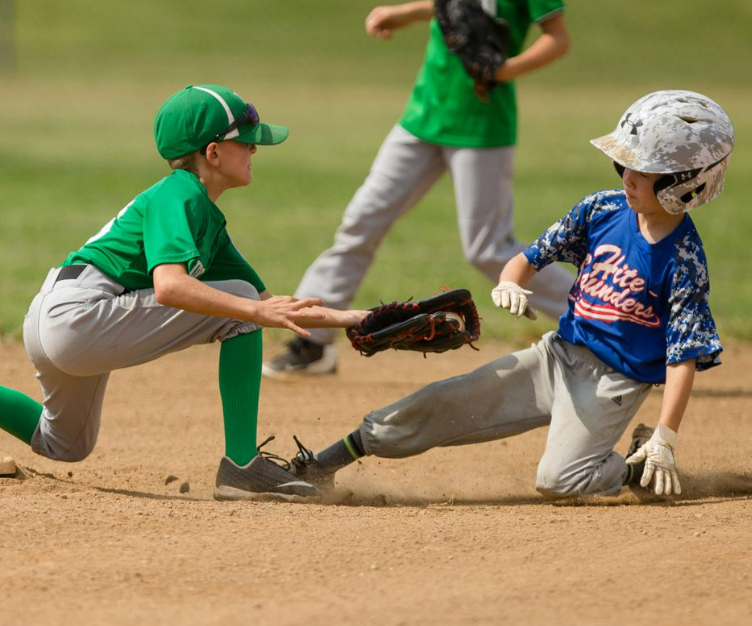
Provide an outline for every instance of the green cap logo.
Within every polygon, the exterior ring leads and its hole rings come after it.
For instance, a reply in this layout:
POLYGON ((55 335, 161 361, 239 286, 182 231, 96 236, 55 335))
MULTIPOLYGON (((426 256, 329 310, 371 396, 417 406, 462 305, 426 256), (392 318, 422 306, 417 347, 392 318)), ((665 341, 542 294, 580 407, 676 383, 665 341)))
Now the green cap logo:
POLYGON ((216 85, 191 85, 172 95, 162 106, 156 116, 154 130, 157 147, 161 156, 166 159, 176 159, 203 148, 213 141, 231 140, 261 145, 271 145, 280 143, 286 139, 289 131, 286 127, 261 123, 254 107, 246 102, 230 89, 216 85))

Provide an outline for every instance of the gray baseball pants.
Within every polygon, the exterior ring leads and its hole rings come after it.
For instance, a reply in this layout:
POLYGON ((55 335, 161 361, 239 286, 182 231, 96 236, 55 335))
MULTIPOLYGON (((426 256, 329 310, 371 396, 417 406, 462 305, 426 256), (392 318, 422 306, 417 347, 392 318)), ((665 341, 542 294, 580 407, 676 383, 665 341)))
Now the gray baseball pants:
POLYGON ((545 496, 552 499, 571 496, 609 495, 620 491, 626 466, 624 458, 612 451, 651 389, 651 385, 633 380, 608 367, 586 348, 573 345, 552 332, 546 334, 538 344, 495 360, 467 374, 434 383, 388 406, 369 413, 359 428, 366 453, 386 458, 400 458, 419 454, 434 447, 474 444, 513 436, 549 424, 546 448, 538 466, 536 488, 545 496))
MULTIPOLYGON (((331 248, 323 252, 307 270, 296 292, 297 297, 321 297, 328 307, 343 309, 348 307, 361 283, 383 238, 397 220, 417 203, 448 169, 452 177, 462 246, 467 260, 496 284, 502 267, 524 248, 513 234, 513 205, 512 188, 514 147, 476 149, 441 146, 422 141, 398 125, 391 130, 380 149, 367 178, 347 207, 331 248)), ((575 278, 561 267, 552 265, 539 272, 528 285, 534 293, 530 300, 533 306, 555 318, 566 311, 568 293, 575 278)), ((333 341, 336 331, 330 329, 312 330, 312 339, 321 344, 333 341)))
MULTIPOLYGON (((51 269, 38 295, 34 298, 24 322, 24 343, 42 388, 44 410, 30 446, 37 454, 60 461, 78 461, 86 458, 95 446, 99 430, 103 400, 110 372, 153 360, 194 345, 224 340, 259 329, 256 324, 238 320, 200 315, 158 304, 153 289, 129 291, 103 274, 95 266, 88 267, 75 279, 57 280, 60 268, 51 269)), ((259 299, 256 289, 245 281, 232 280, 206 283, 216 289, 242 297, 259 299)))

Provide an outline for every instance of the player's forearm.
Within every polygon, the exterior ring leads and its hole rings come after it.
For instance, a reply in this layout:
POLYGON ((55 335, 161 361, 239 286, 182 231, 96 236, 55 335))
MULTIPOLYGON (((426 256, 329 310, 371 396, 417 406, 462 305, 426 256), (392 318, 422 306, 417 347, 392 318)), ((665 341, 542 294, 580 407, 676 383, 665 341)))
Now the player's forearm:
POLYGON ((419 1, 407 3, 393 7, 393 10, 398 13, 401 25, 405 25, 417 21, 427 21, 433 16, 434 6, 433 0, 423 0, 419 1))
POLYGON ((509 58, 503 66, 497 70, 494 77, 497 82, 505 82, 546 66, 566 54, 570 46, 569 35, 562 16, 558 16, 544 22, 541 26, 543 31, 539 38, 527 49, 517 56, 509 58))
POLYGON ((433 14, 433 1, 420 1, 397 5, 378 6, 371 11, 366 18, 365 23, 366 32, 375 38, 385 40, 390 39, 395 31, 417 21, 428 21, 433 14))
POLYGON ((369 312, 364 310, 338 310, 325 307, 315 306, 310 308, 311 312, 319 313, 325 316, 320 319, 302 319, 294 318, 294 321, 302 327, 307 328, 346 328, 359 323, 369 312))
POLYGON ((524 286, 536 273, 536 271, 529 262, 523 253, 520 253, 506 264, 501 272, 499 282, 507 281, 515 283, 520 286, 524 286))
POLYGON ((163 305, 181 309, 197 314, 253 321, 258 304, 256 301, 236 296, 217 290, 186 274, 165 276, 160 279, 155 280, 155 294, 159 303, 163 305))
POLYGON ((695 358, 675 364, 667 365, 666 380, 659 421, 673 431, 677 433, 688 403, 695 375, 695 358))

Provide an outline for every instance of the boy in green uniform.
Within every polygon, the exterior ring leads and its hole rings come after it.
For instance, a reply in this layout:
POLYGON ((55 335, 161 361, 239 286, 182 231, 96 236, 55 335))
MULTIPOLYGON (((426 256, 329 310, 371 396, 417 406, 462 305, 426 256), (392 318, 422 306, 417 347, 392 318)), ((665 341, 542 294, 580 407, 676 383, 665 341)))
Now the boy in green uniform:
POLYGON ((261 326, 282 327, 309 336, 302 326, 346 327, 360 320, 364 312, 324 309, 317 298, 298 299, 287 296, 272 296, 257 273, 235 247, 226 230, 226 220, 215 203, 224 190, 251 184, 251 158, 258 145, 275 145, 287 139, 288 128, 261 123, 256 109, 229 89, 215 85, 188 86, 168 99, 157 114, 154 131, 157 147, 174 172, 139 195, 58 268, 51 269, 24 322, 24 342, 43 390, 43 405, 14 390, 0 387, 0 428, 29 444, 35 452, 51 459, 72 462, 86 458, 96 443, 105 388, 110 371, 143 363, 196 344, 220 341, 219 383, 224 415, 226 455, 221 461, 215 485, 216 499, 275 499, 298 501, 319 497, 316 489, 270 460, 274 456, 256 451, 256 430, 262 354, 261 326))
MULTIPOLYGON (((485 12, 507 21, 510 28, 509 58, 493 78, 500 84, 490 92, 488 103, 477 98, 472 81, 459 59, 448 50, 433 14, 432 0, 375 8, 366 19, 367 33, 383 40, 412 22, 432 20, 426 57, 403 115, 384 141, 367 178, 348 206, 331 248, 322 253, 307 270, 297 290, 296 297, 316 296, 335 309, 347 309, 360 285, 380 243, 395 221, 413 206, 447 170, 452 177, 462 246, 467 260, 496 284, 502 267, 524 248, 514 236, 512 191, 513 159, 517 122, 514 78, 549 64, 567 51, 569 42, 561 0, 481 0, 485 12), (525 51, 521 50, 531 24, 539 26, 541 34, 525 51)), ((264 365, 263 374, 273 378, 291 373, 326 374, 336 370, 333 332, 324 329, 312 332, 311 340, 298 336, 283 353, 264 365)), ((549 266, 531 282, 534 306, 555 318, 565 312, 573 276, 561 267, 549 266)))

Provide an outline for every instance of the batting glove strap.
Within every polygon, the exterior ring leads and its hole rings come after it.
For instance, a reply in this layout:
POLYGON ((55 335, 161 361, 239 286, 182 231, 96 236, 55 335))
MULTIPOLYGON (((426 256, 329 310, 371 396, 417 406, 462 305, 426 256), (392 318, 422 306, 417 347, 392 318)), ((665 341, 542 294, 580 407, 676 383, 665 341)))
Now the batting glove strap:
POLYGON ((497 307, 508 310, 510 313, 518 318, 524 315, 532 320, 537 319, 537 315, 529 304, 527 296, 532 295, 533 292, 525 289, 519 285, 511 281, 502 281, 491 291, 491 296, 494 303, 497 307))

